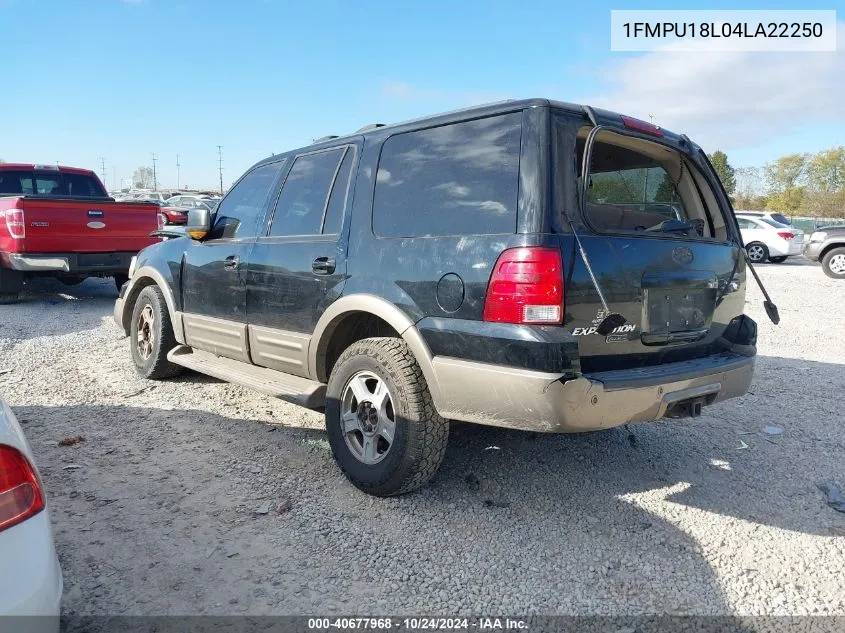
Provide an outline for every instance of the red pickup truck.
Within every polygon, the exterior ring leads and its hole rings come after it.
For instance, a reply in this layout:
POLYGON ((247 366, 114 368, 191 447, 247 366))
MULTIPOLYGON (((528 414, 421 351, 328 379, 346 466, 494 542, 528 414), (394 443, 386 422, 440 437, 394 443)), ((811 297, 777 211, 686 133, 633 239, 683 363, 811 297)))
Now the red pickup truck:
POLYGON ((89 170, 68 167, 2 163, 0 167, 0 304, 16 301, 26 279, 37 276, 53 276, 71 286, 91 276, 114 277, 118 288, 126 281, 131 258, 140 250, 159 240, 149 235, 161 227, 158 205, 144 202, 116 202, 110 197, 96 174, 89 170))

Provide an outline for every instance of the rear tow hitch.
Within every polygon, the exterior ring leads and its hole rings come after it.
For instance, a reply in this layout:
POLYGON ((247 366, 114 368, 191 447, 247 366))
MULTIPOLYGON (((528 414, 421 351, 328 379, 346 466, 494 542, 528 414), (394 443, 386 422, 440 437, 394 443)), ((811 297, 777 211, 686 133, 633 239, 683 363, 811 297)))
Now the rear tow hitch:
POLYGON ((667 412, 665 416, 670 418, 701 417, 702 409, 708 403, 706 397, 701 397, 678 402, 672 405, 667 412))

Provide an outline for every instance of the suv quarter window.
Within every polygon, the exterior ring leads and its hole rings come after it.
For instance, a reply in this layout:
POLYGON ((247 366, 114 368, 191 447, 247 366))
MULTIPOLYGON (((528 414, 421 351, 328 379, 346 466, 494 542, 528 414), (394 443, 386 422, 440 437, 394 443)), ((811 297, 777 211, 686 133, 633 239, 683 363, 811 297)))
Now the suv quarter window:
POLYGON ((373 206, 372 231, 379 237, 417 237, 513 233, 516 229, 522 123, 522 112, 514 112, 420 130, 400 133, 390 137, 383 144, 378 166, 373 206))
POLYGON ((284 161, 277 161, 257 167, 245 175, 229 192, 218 205, 212 230, 209 239, 242 238, 257 237, 268 200, 284 161))
POLYGON ((270 236, 287 236, 316 235, 321 233, 324 217, 329 201, 329 193, 336 176, 346 148, 341 147, 315 153, 303 154, 297 156, 285 180, 276 204, 270 229, 270 236))
POLYGON ((322 234, 336 234, 340 232, 350 184, 355 154, 355 148, 350 145, 346 150, 335 179, 326 209, 322 227, 322 234))

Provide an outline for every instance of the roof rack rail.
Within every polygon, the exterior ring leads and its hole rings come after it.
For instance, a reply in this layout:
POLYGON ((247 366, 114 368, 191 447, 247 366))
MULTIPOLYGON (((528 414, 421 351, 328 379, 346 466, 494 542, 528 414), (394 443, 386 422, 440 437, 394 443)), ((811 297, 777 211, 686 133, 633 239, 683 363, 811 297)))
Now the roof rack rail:
POLYGON ((337 135, 327 135, 313 140, 312 144, 314 144, 338 138, 340 137, 337 135))
POLYGON ((373 130, 384 126, 387 124, 379 123, 373 123, 375 124, 370 124, 363 127, 357 130, 356 133, 361 133, 373 130))

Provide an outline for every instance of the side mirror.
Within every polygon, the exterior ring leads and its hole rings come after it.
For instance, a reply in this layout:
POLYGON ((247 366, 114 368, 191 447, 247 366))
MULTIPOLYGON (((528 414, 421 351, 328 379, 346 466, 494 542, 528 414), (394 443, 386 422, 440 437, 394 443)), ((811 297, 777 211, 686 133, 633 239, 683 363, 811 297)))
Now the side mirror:
POLYGON ((211 212, 206 208, 200 207, 189 208, 185 229, 188 236, 195 240, 201 240, 207 235, 211 227, 211 212))

